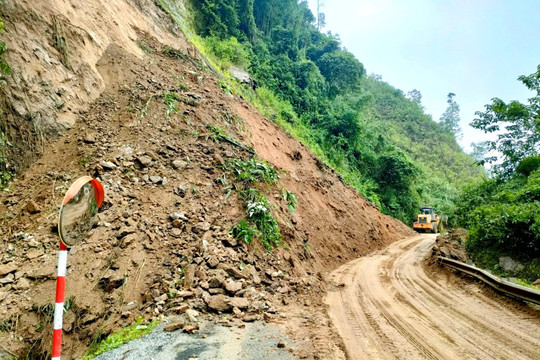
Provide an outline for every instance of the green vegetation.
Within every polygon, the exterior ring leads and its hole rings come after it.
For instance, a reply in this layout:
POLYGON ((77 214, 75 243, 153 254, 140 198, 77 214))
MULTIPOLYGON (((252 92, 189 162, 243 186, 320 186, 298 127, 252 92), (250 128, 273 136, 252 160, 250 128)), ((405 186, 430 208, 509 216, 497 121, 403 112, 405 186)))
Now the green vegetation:
POLYGON ((225 169, 230 170, 235 177, 237 181, 241 183, 245 186, 255 185, 260 182, 269 184, 273 184, 279 180, 279 176, 275 168, 265 161, 262 161, 255 158, 252 158, 246 161, 239 159, 233 159, 225 164, 225 169))
POLYGON ((83 358, 83 360, 89 360, 101 354, 116 348, 130 341, 141 337, 151 332, 159 323, 154 321, 146 325, 142 325, 143 319, 139 318, 135 323, 110 335, 104 340, 97 343, 95 342, 91 344, 83 358))
POLYGON ((453 133, 435 122, 423 112, 420 92, 412 91, 410 100, 403 92, 383 82, 376 76, 367 77, 363 65, 349 52, 343 48, 337 35, 320 33, 316 25, 316 20, 304 1, 288 0, 255 1, 251 0, 190 0, 193 31, 183 23, 175 0, 160 0, 160 4, 184 29, 193 42, 208 58, 209 63, 217 70, 224 72, 220 84, 226 93, 240 95, 254 103, 261 112, 310 147, 324 162, 338 171, 343 178, 386 213, 408 222, 412 221, 420 205, 428 204, 447 214, 452 212, 459 185, 465 179, 477 177, 484 172, 472 158, 464 154, 457 144, 453 133), (239 85, 225 70, 233 64, 249 71, 259 84, 255 92, 239 85))
POLYGON ((169 117, 173 114, 177 112, 178 112, 177 102, 182 99, 177 95, 179 94, 168 92, 162 94, 162 96, 163 100, 167 107, 167 117, 169 117))
MULTIPOLYGON (((245 206, 247 219, 241 220, 239 224, 234 225, 231 229, 230 233, 235 239, 249 243, 256 237, 260 239, 267 251, 271 251, 273 247, 281 245, 281 234, 278 224, 271 211, 272 207, 265 194, 260 190, 255 187, 261 183, 269 185, 274 185, 279 179, 278 171, 266 162, 252 158, 246 161, 239 159, 235 159, 228 162, 222 167, 230 172, 235 179, 236 185, 226 187, 229 196, 231 189, 237 190, 240 197, 243 201, 245 206)), ((217 179, 218 183, 226 184, 226 178, 222 177, 217 179)))
POLYGON ((289 211, 292 212, 294 212, 296 208, 297 202, 297 197, 292 193, 285 189, 283 189, 283 197, 287 203, 289 211))
MULTIPOLYGON (((497 150, 499 161, 493 168, 494 178, 471 183, 466 186, 458 202, 457 214, 461 225, 470 229, 469 238, 466 245, 473 258, 479 265, 498 271, 498 258, 506 255, 525 263, 524 269, 512 275, 521 277, 526 280, 533 281, 540 277, 540 157, 539 153, 540 147, 540 65, 535 73, 518 78, 535 94, 526 105, 513 100, 509 105, 496 98, 487 106, 485 112, 477 112, 477 116, 472 125, 489 133, 497 132, 497 139, 486 143, 489 149, 497 150)), ((498 159, 493 157, 486 160, 493 162, 498 159)))

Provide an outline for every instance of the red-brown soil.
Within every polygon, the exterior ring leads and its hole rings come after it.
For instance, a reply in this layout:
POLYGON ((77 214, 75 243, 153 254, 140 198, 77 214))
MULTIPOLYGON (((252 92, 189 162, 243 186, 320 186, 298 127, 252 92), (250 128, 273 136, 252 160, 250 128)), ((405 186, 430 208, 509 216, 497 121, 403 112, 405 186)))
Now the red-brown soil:
POLYGON ((58 240, 56 225, 58 207, 67 188, 77 177, 89 174, 99 178, 105 186, 106 200, 99 214, 99 222, 87 239, 69 252, 66 298, 73 298, 73 307, 65 313, 64 359, 78 358, 93 340, 98 340, 117 328, 133 323, 140 316, 150 319, 177 312, 184 304, 212 318, 217 313, 208 305, 215 296, 246 299, 248 305, 223 310, 228 321, 263 319, 287 324, 287 313, 295 318, 300 357, 332 358, 340 339, 320 328, 326 326, 323 302, 327 274, 345 262, 367 254, 411 234, 411 230, 399 221, 384 215, 346 184, 302 144, 260 115, 254 107, 239 97, 225 94, 217 83, 217 79, 198 59, 186 54, 183 60, 160 55, 165 46, 147 34, 137 32, 137 42, 144 41, 151 53, 138 57, 120 45, 111 44, 103 52, 95 66, 104 85, 100 96, 78 112, 72 128, 44 146, 41 157, 17 178, 0 197, 2 239, 0 243, 0 278, 12 278, 0 288, 0 321, 8 325, 8 331, 0 332, 0 343, 5 350, 19 355, 45 358, 51 342, 50 304, 54 302, 55 274, 58 240), (227 199, 224 186, 215 180, 227 173, 219 166, 231 159, 252 157, 245 149, 212 138, 208 124, 219 126, 231 137, 255 149, 257 157, 284 171, 277 186, 259 185, 273 205, 273 214, 278 220, 284 244, 268 254, 257 240, 250 244, 238 243, 228 235, 230 228, 246 215, 242 202, 234 191, 227 199), (178 93, 178 111, 167 117, 163 93, 178 93), (281 194, 282 187, 297 195, 299 202, 292 214, 281 194), (181 212, 187 219, 174 227, 169 216, 181 212), (231 281, 241 285, 241 290, 228 290, 225 284, 231 281), (31 214, 26 207, 32 200, 40 211, 31 214), (181 160, 181 166, 172 166, 174 160, 181 160))

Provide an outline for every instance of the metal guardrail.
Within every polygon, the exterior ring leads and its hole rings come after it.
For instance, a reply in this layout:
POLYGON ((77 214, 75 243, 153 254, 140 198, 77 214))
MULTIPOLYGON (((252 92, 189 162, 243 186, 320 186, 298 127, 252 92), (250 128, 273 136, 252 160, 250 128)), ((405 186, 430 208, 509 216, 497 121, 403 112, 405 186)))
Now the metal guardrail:
POLYGON ((472 276, 480 280, 494 288, 496 290, 518 299, 534 303, 540 305, 540 291, 503 280, 493 275, 486 271, 458 261, 439 256, 437 259, 443 264, 457 270, 472 276))

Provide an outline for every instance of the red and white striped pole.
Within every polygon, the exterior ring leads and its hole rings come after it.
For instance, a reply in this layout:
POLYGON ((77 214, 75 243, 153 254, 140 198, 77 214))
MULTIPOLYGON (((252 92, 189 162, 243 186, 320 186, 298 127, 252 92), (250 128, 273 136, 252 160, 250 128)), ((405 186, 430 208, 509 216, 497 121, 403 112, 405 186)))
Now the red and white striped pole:
POLYGON ((59 218, 59 225, 58 227, 60 238, 56 287, 56 295, 53 325, 52 360, 60 360, 61 354, 64 301, 65 297, 68 246, 72 246, 79 242, 85 237, 92 226, 91 220, 97 213, 98 208, 102 205, 104 198, 104 191, 100 182, 87 176, 75 181, 68 190, 63 200, 59 218), (76 225, 81 225, 82 222, 83 226, 73 226, 76 225))
POLYGON ((62 339, 63 316, 65 289, 65 280, 67 265, 67 246, 60 240, 60 249, 58 259, 58 266, 56 286, 56 299, 55 303, 53 337, 52 360, 60 360, 62 339))

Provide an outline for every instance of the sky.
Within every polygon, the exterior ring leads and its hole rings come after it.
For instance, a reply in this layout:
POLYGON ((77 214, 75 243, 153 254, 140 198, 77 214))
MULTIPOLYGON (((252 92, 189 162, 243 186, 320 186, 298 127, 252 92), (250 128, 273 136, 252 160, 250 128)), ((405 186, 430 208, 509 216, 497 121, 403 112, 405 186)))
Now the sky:
MULTIPOLYGON (((464 134, 460 144, 466 151, 470 151, 470 143, 489 139, 484 133, 467 125, 475 118, 474 112, 482 110, 495 96, 505 101, 514 100, 525 102, 533 95, 516 77, 534 73, 540 62, 540 0, 321 0, 321 11, 326 15, 326 26, 322 31, 330 31, 339 35, 343 46, 353 53, 364 65, 368 74, 374 73, 382 76, 383 80, 407 93, 414 88, 420 90, 425 111, 437 122, 447 106, 446 99, 449 92, 456 93, 455 99, 461 108, 461 127, 464 134)), ((315 14, 316 0, 307 0, 315 14)))

